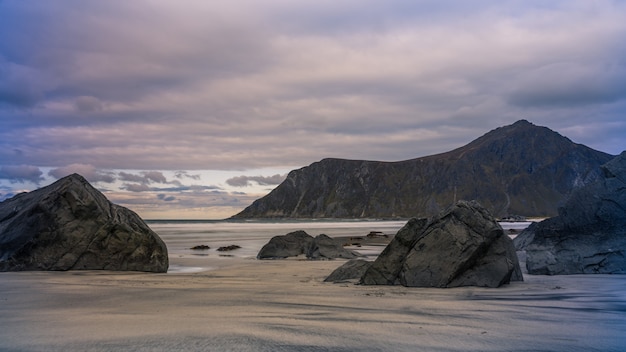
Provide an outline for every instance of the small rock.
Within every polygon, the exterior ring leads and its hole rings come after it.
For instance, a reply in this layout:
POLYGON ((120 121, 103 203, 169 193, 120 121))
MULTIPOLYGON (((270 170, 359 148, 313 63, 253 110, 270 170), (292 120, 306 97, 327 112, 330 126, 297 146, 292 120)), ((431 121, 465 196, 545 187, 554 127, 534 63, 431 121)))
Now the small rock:
POLYGON ((223 246, 218 248, 217 251, 222 252, 226 251, 230 251, 238 249, 242 248, 241 247, 237 245, 230 245, 228 246, 223 246))

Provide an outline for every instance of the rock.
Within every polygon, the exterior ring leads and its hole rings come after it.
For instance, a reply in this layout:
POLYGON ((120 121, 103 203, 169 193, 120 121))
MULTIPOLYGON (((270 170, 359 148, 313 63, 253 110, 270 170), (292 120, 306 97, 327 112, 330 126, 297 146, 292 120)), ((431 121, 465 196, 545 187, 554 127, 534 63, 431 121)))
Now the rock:
POLYGON ((537 224, 537 222, 533 222, 512 240, 517 251, 523 250, 526 246, 532 242, 537 224))
POLYGON ((274 236, 268 243, 263 246, 257 255, 257 259, 280 259, 306 254, 309 249, 313 244, 314 238, 304 231, 300 230, 298 231, 292 232, 282 236, 274 236))
POLYGON ((368 238, 380 238, 378 237, 386 238, 389 236, 383 233, 384 232, 376 231, 370 231, 367 235, 368 238))
POLYGON ((361 278, 366 271, 372 264, 372 262, 361 259, 353 259, 348 261, 333 271, 323 282, 342 282, 361 278))
POLYGON ((429 287, 446 287, 469 286, 498 287, 511 281, 522 281, 523 278, 513 243, 490 213, 476 202, 461 201, 428 222, 426 219, 412 219, 398 232, 392 241, 365 273, 361 279, 361 284, 378 285, 400 284, 406 286, 429 287))
POLYGON ((197 245, 195 246, 190 248, 190 249, 195 250, 206 250, 210 249, 210 246, 206 245, 197 245))
POLYGON ((312 259, 333 259, 337 258, 350 259, 356 258, 360 255, 353 251, 343 248, 342 244, 324 234, 320 234, 314 238, 314 240, 307 252, 307 258, 312 259))
POLYGON ((319 235, 314 238, 301 230, 289 233, 283 236, 274 236, 268 243, 262 247, 257 256, 258 259, 281 259, 305 254, 308 259, 331 259, 340 258, 351 259, 360 255, 358 253, 343 248, 342 244, 324 234, 319 235))
POLYGON ((80 175, 74 174, 61 179, 50 185, 28 193, 23 193, 0 203, 0 271, 101 269, 108 270, 125 270, 155 272, 166 272, 168 268, 168 255, 166 245, 144 222, 138 215, 126 208, 110 203, 105 196, 94 188, 80 175))
POLYGON ((559 215, 539 222, 532 232, 532 239, 520 244, 521 248, 526 250, 527 257, 526 266, 530 274, 560 275, 569 274, 626 274, 626 151, 601 167, 603 175, 599 180, 576 191, 559 211, 559 215))
POLYGON ((230 251, 234 250, 239 249, 242 247, 238 245, 230 245, 228 246, 223 246, 218 248, 217 251, 222 252, 226 251, 230 251))
POLYGON ((369 285, 390 285, 401 284, 398 281, 403 262, 415 244, 416 241, 424 230, 428 222, 427 219, 418 219, 414 218, 409 220, 397 233, 394 238, 389 244, 381 253, 371 266, 363 277, 361 283, 369 285))

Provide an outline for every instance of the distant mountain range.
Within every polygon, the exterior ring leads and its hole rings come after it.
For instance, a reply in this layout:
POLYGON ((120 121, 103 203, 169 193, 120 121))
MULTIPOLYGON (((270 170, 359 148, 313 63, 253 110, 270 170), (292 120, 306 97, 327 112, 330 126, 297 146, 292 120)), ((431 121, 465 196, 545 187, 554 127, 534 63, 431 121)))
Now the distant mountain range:
POLYGON ((259 199, 232 218, 236 219, 253 218, 402 218, 431 216, 459 200, 476 200, 498 217, 517 215, 532 217, 556 216, 558 210, 573 190, 591 182, 600 175, 600 166, 615 156, 573 142, 567 138, 545 127, 537 126, 523 119, 510 125, 498 128, 462 147, 445 153, 398 162, 388 162, 334 159, 325 159, 289 173, 285 181, 267 195, 259 199))

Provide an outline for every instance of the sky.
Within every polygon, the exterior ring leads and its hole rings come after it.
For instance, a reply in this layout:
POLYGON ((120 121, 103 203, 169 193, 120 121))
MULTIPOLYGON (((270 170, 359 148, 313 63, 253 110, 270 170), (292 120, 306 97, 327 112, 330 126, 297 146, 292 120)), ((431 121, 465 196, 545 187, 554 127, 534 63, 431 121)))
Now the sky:
POLYGON ((626 148, 626 1, 564 1, 326 0, 135 1, 117 0, 0 0, 0 201, 43 186, 73 172, 79 172, 114 203, 128 207, 146 219, 218 219, 230 217, 278 185, 289 172, 328 157, 369 160, 398 161, 445 152, 464 145, 491 130, 523 119, 556 131, 578 143, 615 155, 626 148))

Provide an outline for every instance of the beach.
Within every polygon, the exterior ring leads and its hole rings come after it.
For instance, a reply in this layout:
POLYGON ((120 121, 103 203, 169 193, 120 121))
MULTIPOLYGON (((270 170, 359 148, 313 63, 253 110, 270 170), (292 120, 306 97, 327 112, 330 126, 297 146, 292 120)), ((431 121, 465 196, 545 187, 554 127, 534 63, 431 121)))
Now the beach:
MULTIPOLYGON (((181 227, 163 234, 167 244, 181 247, 170 252, 170 265, 176 269, 165 274, 129 272, 83 271, 59 272, 0 272, 0 351, 358 351, 622 351, 626 345, 626 275, 525 276, 525 282, 517 282, 495 289, 468 287, 450 289, 410 288, 399 286, 361 286, 350 282, 334 284, 322 282, 344 260, 316 261, 297 259, 259 261, 248 255, 221 256, 210 250, 203 255, 190 251, 171 239, 181 227)), ((241 244, 246 254, 246 241, 234 236, 231 242, 220 238, 214 243, 241 244)), ((204 238, 189 235, 183 241, 193 243, 204 238)))

